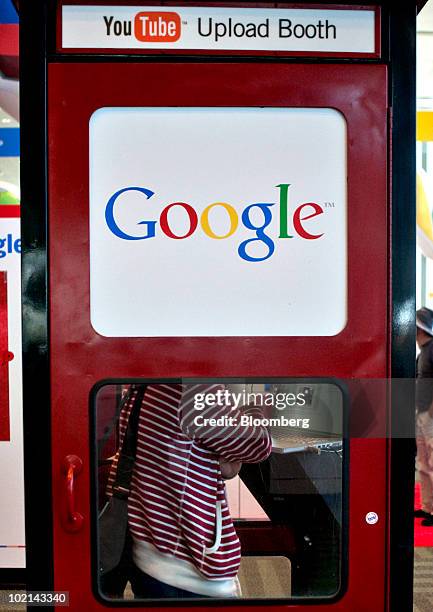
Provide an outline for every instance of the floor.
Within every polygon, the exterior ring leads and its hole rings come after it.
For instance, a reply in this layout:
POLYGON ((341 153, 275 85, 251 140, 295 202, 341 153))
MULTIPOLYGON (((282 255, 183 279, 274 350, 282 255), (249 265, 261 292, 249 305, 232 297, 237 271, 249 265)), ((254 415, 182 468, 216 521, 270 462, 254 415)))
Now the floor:
POLYGON ((415 549, 414 594, 414 612, 431 612, 433 609, 433 548, 427 547, 419 547, 415 549))

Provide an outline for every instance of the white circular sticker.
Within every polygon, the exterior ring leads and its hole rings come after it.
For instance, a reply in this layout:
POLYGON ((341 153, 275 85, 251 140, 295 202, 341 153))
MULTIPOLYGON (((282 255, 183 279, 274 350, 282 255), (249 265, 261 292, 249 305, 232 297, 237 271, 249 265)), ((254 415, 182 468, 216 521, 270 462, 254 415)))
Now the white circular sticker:
POLYGON ((365 519, 367 523, 367 524, 372 525, 376 524, 378 522, 379 518, 377 513, 375 512, 368 512, 366 515, 365 519))

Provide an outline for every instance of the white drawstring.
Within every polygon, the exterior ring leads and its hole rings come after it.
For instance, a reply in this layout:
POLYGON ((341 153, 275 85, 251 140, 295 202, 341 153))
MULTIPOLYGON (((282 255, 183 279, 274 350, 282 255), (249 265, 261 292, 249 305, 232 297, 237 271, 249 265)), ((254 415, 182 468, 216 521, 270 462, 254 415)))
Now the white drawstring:
POLYGON ((216 524, 215 541, 212 547, 205 547, 205 554, 212 554, 216 552, 221 545, 222 529, 222 501, 216 501, 216 524))

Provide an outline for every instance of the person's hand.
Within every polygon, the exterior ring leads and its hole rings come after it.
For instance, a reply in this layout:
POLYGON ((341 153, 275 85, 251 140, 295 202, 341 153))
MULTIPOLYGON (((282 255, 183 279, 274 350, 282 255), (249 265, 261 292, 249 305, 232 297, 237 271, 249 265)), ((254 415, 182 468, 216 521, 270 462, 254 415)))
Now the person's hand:
POLYGON ((307 446, 304 451, 304 452, 309 453, 316 454, 320 454, 320 450, 318 447, 312 446, 307 446))
POLYGON ((220 458, 220 466, 221 472, 223 479, 228 480, 234 478, 239 472, 241 468, 242 464, 241 462, 230 462, 220 458))

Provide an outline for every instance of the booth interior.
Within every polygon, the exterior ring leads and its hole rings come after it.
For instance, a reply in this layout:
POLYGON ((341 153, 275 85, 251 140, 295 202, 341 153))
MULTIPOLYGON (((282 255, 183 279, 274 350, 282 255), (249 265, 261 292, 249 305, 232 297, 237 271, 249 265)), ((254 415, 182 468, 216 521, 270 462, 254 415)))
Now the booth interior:
MULTIPOLYGON (((347 455, 344 432, 348 414, 347 395, 340 385, 331 381, 302 381, 233 383, 223 381, 222 388, 239 402, 263 407, 272 441, 272 453, 263 463, 243 464, 239 475, 226 482, 228 504, 241 544, 242 558, 239 576, 243 597, 309 597, 333 597, 340 591, 345 554, 345 494, 343 477, 347 455)), ((113 459, 119 446, 119 424, 131 384, 116 381, 102 385, 93 396, 94 430, 96 505, 99 514, 107 501, 107 484, 113 459)), ((148 483, 151 492, 164 485, 156 468, 153 482, 148 483)), ((197 426, 203 422, 202 405, 197 407, 197 426)), ((132 596, 127 588, 125 598, 132 596)), ((195 385, 184 381, 187 388, 195 385)), ((224 432, 224 422, 218 427, 224 432)), ((219 429, 214 425, 214 435, 219 429)))

